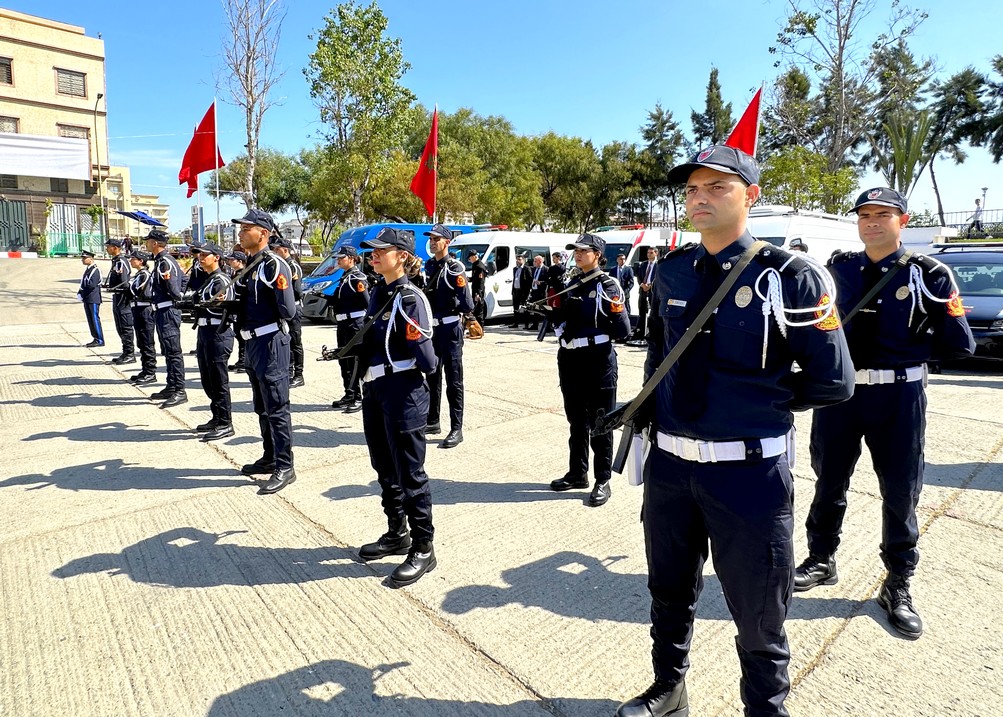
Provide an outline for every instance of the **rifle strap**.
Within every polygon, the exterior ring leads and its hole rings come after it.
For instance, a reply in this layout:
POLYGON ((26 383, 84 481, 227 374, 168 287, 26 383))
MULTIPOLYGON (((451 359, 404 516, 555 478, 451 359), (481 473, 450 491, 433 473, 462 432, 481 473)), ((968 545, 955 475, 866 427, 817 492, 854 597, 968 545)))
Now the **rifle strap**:
POLYGON ((899 270, 906 266, 913 253, 907 250, 899 258, 885 274, 858 303, 841 321, 844 326, 886 286, 899 270))
POLYGON ((340 348, 333 358, 335 360, 339 360, 345 357, 349 351, 361 341, 364 334, 368 331, 371 326, 390 306, 397 293, 393 291, 385 304, 376 312, 366 320, 364 324, 345 346, 340 348))

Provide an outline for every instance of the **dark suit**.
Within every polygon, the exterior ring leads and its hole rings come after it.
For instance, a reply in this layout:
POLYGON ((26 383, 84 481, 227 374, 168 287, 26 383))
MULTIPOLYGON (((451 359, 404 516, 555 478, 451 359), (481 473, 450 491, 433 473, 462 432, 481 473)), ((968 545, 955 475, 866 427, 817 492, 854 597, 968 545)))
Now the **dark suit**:
POLYGON ((610 276, 617 280, 623 291, 626 312, 629 318, 631 308, 629 293, 634 285, 635 281, 634 273, 630 266, 624 264, 623 266, 615 265, 607 272, 610 276))
POLYGON ((517 327, 521 320, 528 327, 529 319, 527 315, 520 310, 529 298, 531 289, 532 277, 532 273, 529 266, 524 265, 513 267, 513 287, 512 291, 513 299, 513 320, 512 327, 517 327))
MULTIPOLYGON (((649 311, 649 301, 650 293, 644 291, 643 287, 639 289, 639 295, 638 320, 635 335, 638 338, 644 338, 647 318, 649 311)), ((657 260, 654 262, 643 261, 638 265, 637 278, 639 284, 650 283, 654 281, 655 266, 657 265, 657 260)))

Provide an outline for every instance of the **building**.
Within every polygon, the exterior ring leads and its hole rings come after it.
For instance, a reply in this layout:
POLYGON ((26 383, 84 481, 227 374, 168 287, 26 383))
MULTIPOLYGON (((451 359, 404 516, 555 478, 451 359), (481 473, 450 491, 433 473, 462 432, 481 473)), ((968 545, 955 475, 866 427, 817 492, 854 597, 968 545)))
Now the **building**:
POLYGON ((161 222, 166 226, 169 224, 169 205, 161 203, 158 195, 140 194, 133 193, 131 187, 131 174, 128 167, 112 165, 108 173, 102 177, 104 188, 104 199, 108 215, 107 219, 109 236, 116 237, 130 236, 134 238, 146 235, 151 227, 120 213, 140 211, 161 222))
POLYGON ((0 172, 15 170, 19 173, 0 173, 0 249, 26 249, 46 243, 51 253, 78 253, 82 247, 103 245, 98 214, 92 207, 102 206, 97 183, 109 174, 106 112, 103 100, 105 89, 105 53, 103 40, 86 36, 83 28, 0 8, 0 172))

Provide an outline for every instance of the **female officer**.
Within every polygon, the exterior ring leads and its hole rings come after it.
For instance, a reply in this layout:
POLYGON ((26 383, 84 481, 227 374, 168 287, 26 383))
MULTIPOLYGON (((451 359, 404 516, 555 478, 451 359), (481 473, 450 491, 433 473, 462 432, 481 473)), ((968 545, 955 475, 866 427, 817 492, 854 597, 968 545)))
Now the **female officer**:
POLYGON ((421 262, 415 255, 414 237, 411 232, 385 228, 374 238, 362 244, 372 249, 372 266, 385 280, 373 289, 367 314, 371 329, 364 335, 360 352, 360 367, 364 367, 363 382, 363 425, 372 465, 376 471, 382 494, 382 506, 388 520, 389 530, 375 542, 361 546, 359 556, 366 561, 393 555, 407 554, 407 558, 390 576, 391 584, 398 587, 414 583, 425 573, 435 568, 430 492, 424 467, 425 449, 425 427, 429 406, 429 390, 424 375, 435 371, 436 361, 431 340, 432 333, 431 310, 425 297, 408 279, 420 270, 421 262))
MULTIPOLYGON (((600 410, 607 413, 614 409, 618 370, 613 341, 627 336, 631 330, 622 290, 615 279, 602 271, 604 239, 592 234, 584 234, 566 248, 574 251, 575 263, 580 272, 570 283, 559 308, 550 309, 559 338, 558 369, 566 416, 570 425, 568 474, 550 483, 551 490, 558 491, 588 487, 588 456, 591 429, 600 410)), ((612 432, 591 437, 594 460, 595 483, 587 503, 594 507, 605 505, 611 494, 612 432)))

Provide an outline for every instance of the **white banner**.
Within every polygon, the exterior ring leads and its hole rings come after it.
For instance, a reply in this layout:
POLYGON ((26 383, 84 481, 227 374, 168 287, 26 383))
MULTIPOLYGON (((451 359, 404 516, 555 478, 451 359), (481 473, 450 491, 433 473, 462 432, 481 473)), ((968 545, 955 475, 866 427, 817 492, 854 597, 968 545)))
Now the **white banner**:
POLYGON ((0 133, 0 174, 77 179, 88 181, 92 180, 89 143, 87 139, 0 133))

